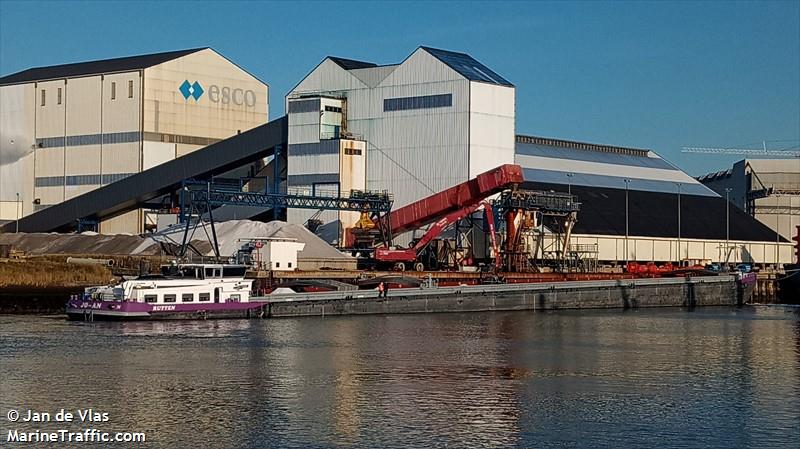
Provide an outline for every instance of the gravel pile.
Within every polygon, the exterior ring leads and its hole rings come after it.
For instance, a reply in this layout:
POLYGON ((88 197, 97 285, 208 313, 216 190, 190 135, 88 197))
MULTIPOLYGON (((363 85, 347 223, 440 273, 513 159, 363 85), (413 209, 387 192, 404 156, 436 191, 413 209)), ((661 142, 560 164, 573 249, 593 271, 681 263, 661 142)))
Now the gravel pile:
MULTIPOLYGON (((180 245, 183 237, 184 227, 174 226, 160 233, 142 236, 124 234, 110 235, 102 235, 90 232, 79 234, 9 233, 0 235, 0 244, 10 244, 15 248, 34 255, 55 254, 140 255, 162 255, 162 247, 175 247, 180 245)), ((298 253, 298 259, 338 259, 347 260, 352 258, 343 254, 301 225, 275 221, 266 223, 247 220, 231 220, 215 224, 221 256, 234 256, 243 244, 243 240, 255 238, 289 238, 305 244, 304 249, 298 253)), ((206 233, 211 233, 210 227, 206 226, 206 232, 199 226, 190 239, 193 246, 206 255, 214 255, 206 233)))

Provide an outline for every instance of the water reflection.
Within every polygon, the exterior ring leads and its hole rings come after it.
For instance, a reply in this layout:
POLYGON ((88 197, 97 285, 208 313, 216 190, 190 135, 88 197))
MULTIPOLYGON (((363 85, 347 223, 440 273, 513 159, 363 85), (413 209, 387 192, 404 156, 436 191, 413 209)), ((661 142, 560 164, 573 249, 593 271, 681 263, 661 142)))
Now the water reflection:
POLYGON ((697 309, 691 313, 673 309, 618 312, 492 313, 290 319, 281 320, 114 323, 76 323, 32 318, 0 317, 0 409, 25 407, 44 410, 91 407, 110 413, 112 430, 142 430, 148 432, 148 447, 517 447, 650 447, 655 443, 675 447, 799 447, 800 321, 797 314, 778 309, 697 309))

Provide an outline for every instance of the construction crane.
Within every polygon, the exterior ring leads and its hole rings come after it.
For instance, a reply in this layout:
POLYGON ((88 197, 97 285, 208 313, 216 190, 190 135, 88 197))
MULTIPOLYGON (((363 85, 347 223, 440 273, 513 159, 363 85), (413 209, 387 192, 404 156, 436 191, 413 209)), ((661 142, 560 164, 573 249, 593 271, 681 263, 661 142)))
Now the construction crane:
MULTIPOLYGON (((800 150, 797 146, 781 149, 767 149, 767 141, 762 141, 762 149, 744 148, 723 148, 701 147, 682 147, 682 153, 695 153, 714 154, 737 155, 766 156, 793 157, 800 157, 800 150)), ((796 142, 795 139, 790 141, 770 141, 773 142, 796 142)))

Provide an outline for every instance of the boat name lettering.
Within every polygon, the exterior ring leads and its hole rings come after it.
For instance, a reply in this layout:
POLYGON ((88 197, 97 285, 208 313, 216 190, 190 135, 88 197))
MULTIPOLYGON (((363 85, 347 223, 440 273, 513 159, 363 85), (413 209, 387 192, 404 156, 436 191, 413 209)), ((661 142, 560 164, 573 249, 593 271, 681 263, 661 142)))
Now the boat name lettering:
POLYGON ((154 306, 152 307, 152 311, 174 311, 177 307, 173 305, 165 305, 163 306, 154 306))
POLYGON ((85 301, 80 304, 79 308, 84 309, 98 309, 102 308, 102 303, 98 302, 89 302, 85 301))

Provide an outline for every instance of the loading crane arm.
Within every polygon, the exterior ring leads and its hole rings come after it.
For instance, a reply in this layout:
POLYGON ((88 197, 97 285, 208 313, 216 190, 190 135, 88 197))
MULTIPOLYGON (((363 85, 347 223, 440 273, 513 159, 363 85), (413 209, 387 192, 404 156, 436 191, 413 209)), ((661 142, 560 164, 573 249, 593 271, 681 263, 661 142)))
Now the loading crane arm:
POLYGON ((405 267, 405 263, 415 263, 415 268, 420 271, 421 263, 416 262, 419 255, 430 242, 441 234, 445 229, 480 209, 484 208, 487 218, 491 235, 492 244, 495 255, 495 262, 496 268, 499 268, 501 261, 494 231, 494 224, 492 208, 491 204, 484 200, 479 203, 464 207, 443 217, 432 224, 429 230, 411 247, 407 249, 392 249, 385 247, 380 247, 375 250, 375 259, 380 262, 391 263, 405 267))

